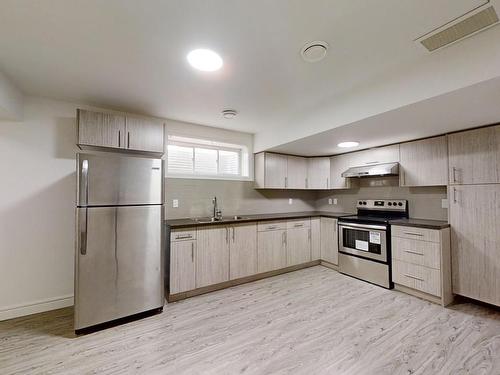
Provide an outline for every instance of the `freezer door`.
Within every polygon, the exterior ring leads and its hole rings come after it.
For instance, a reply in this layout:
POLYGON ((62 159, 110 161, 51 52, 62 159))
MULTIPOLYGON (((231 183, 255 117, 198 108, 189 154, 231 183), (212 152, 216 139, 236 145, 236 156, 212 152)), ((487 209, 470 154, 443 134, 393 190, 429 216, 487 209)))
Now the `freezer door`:
POLYGON ((77 233, 75 287, 75 329, 77 330, 137 313, 162 307, 164 302, 163 281, 163 260, 161 228, 161 206, 133 206, 129 207, 101 207, 77 209, 77 233))
POLYGON ((90 154, 78 153, 77 158, 77 206, 81 207, 88 206, 97 206, 162 204, 162 166, 161 159, 155 159, 129 156, 115 155, 90 154))

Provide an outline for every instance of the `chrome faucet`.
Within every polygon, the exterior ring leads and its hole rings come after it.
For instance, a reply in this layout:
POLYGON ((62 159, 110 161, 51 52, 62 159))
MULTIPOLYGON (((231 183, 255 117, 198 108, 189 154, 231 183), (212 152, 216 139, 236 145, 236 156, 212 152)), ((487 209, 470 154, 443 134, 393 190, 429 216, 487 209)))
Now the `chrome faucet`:
POLYGON ((218 208, 217 203, 217 197, 215 197, 212 199, 213 207, 213 214, 212 219, 216 221, 222 219, 222 211, 218 208))

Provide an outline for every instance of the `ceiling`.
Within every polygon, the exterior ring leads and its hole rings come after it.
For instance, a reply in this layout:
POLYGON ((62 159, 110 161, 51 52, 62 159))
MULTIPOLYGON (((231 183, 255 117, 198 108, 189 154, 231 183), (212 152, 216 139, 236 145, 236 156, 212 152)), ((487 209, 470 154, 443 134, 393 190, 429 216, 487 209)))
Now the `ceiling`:
MULTIPOLYGON (((479 35, 473 45, 463 42, 430 55, 415 44, 414 39, 486 2, 482 0, 367 1, 363 0, 233 0, 186 0, 180 1, 138 0, 2 0, 0 7, 0 67, 24 93, 73 101, 189 122, 255 133, 257 149, 304 150, 303 146, 282 146, 298 139, 324 140, 312 135, 350 124, 354 132, 360 121, 398 108, 500 76, 500 47, 491 47, 500 39, 500 28, 493 28, 479 35), (222 70, 212 73, 194 71, 186 62, 186 54, 194 48, 210 48, 220 53, 225 62, 222 70), (315 64, 305 63, 300 56, 302 46, 312 40, 325 40, 331 47, 326 58, 315 64), (392 81, 403 83, 413 81, 404 94, 391 92, 395 97, 380 95, 392 81), (463 60, 452 76, 440 82, 440 70, 449 71, 458 55, 463 60), (236 109, 240 114, 234 119, 226 120, 219 113, 226 108, 236 109), (488 59, 476 60, 468 58, 474 47, 480 52, 489 51, 488 59), (475 70, 473 63, 485 65, 475 70), (424 66, 428 75, 420 74, 424 66), (474 74, 468 74, 468 65, 474 74)), ((401 135, 409 131, 408 127, 400 126, 401 135)), ((336 136, 331 136, 329 143, 336 142, 336 136)), ((321 150, 333 152, 322 144, 321 150)))

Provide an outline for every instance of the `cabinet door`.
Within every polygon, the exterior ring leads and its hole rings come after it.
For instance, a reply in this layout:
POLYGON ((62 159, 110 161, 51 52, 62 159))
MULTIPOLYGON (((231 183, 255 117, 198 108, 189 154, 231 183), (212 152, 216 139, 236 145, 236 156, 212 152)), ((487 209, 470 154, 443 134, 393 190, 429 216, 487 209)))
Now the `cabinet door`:
POLYGON ((164 152, 164 129, 163 122, 150 119, 131 117, 126 117, 126 148, 133 150, 146 151, 162 153, 164 152))
POLYGON ((311 224, 310 222, 311 230, 311 260, 319 260, 321 257, 321 240, 320 235, 321 229, 320 218, 311 218, 311 224))
POLYGON ((400 153, 399 144, 398 144, 374 148, 353 153, 349 154, 352 159, 352 167, 356 166, 360 166, 374 164, 388 163, 395 162, 399 162, 400 153))
POLYGON ((337 219, 331 218, 322 217, 320 221, 321 225, 321 260, 323 260, 333 264, 338 265, 338 238, 337 219))
POLYGON ((308 166, 307 170, 308 174, 307 181, 307 189, 329 189, 330 169, 330 157, 317 157, 315 158, 308 158, 308 166))
POLYGON ((311 228, 298 228, 296 229, 288 229, 286 235, 287 259, 287 266, 292 266, 312 261, 311 260, 311 228))
POLYGON ((124 148, 125 144, 125 116, 106 113, 102 113, 78 109, 77 115, 78 119, 78 144, 82 145, 96 146, 103 147, 124 148))
POLYGON ((231 280, 247 276, 253 275, 257 273, 257 223, 252 224, 232 225, 230 228, 230 278, 231 280))
POLYGON ((285 242, 286 230, 272 230, 266 231, 258 232, 258 271, 259 273, 271 271, 284 268, 287 266, 287 258, 285 242))
POLYGON ((200 227, 197 231, 197 251, 195 255, 196 269, 196 287, 198 288, 227 281, 229 280, 229 228, 224 226, 216 227, 200 227))
POLYGON ((302 157, 288 156, 287 159, 287 182, 286 187, 289 189, 306 189, 307 185, 307 159, 302 157))
POLYGON ((449 180, 451 185, 460 184, 469 184, 500 183, 500 125, 477 129, 448 135, 449 159, 449 180))
POLYGON ((500 184, 489 185, 453 186, 450 192, 450 219, 452 238, 452 258, 453 292, 457 294, 500 306, 500 184))
POLYGON ((354 166, 355 161, 352 154, 343 154, 341 155, 337 155, 330 158, 330 189, 350 189, 356 187, 358 183, 358 179, 344 178, 340 175, 344 172, 350 167, 354 166))
POLYGON ((286 187, 287 171, 287 156, 285 155, 269 153, 265 153, 265 188, 280 188, 282 189, 286 187))
POLYGON ((170 294, 174 294, 196 289, 195 268, 195 263, 196 241, 178 241, 171 243, 170 256, 170 294))
POLYGON ((447 185, 448 181, 447 173, 448 167, 448 160, 447 141, 445 136, 432 138, 400 144, 400 162, 401 166, 400 175, 400 186, 426 186, 447 185))

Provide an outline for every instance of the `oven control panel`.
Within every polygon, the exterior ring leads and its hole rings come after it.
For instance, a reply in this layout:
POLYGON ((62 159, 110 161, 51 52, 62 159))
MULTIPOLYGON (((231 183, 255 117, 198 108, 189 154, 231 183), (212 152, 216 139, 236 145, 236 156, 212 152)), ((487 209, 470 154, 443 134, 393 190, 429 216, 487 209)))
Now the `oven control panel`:
POLYGON ((373 200, 368 199, 364 200, 359 200, 357 203, 357 209, 365 209, 395 211, 405 211, 407 207, 407 200, 399 200, 395 199, 383 200, 373 200))

